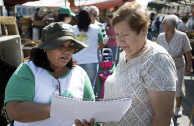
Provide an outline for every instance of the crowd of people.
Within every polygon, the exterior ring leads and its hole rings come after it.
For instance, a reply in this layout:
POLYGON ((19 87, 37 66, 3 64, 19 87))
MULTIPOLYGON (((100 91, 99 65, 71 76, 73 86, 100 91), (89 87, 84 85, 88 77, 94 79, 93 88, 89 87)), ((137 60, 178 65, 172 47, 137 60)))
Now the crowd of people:
POLYGON ((104 84, 104 96, 102 100, 111 100, 129 97, 133 100, 131 106, 123 116, 121 120, 117 122, 97 122, 103 126, 152 126, 173 126, 172 116, 182 116, 181 102, 184 95, 184 74, 193 72, 192 63, 191 45, 187 36, 184 32, 177 30, 178 21, 178 17, 174 15, 169 15, 165 16, 161 23, 158 18, 154 23, 155 13, 149 14, 147 10, 139 4, 135 2, 127 2, 118 9, 118 10, 107 15, 106 21, 107 21, 106 27, 98 21, 99 12, 98 8, 94 6, 84 7, 79 10, 77 16, 67 7, 60 7, 58 10, 58 16, 57 21, 43 28, 41 39, 42 43, 31 50, 31 56, 30 61, 21 64, 14 73, 8 82, 5 93, 5 103, 8 116, 13 122, 14 126, 46 126, 50 125, 57 126, 70 126, 74 125, 81 126, 91 126, 95 125, 95 118, 91 118, 90 122, 83 120, 74 120, 74 124, 68 121, 54 119, 50 117, 50 111, 51 107, 52 95, 56 94, 68 97, 89 100, 96 100, 96 93, 95 89, 98 70, 98 66, 101 61, 100 51, 105 47, 111 49, 113 53, 113 63, 116 67, 115 71, 107 79, 104 84), (158 36, 156 42, 151 41, 153 29, 153 22, 158 29, 157 32, 158 36), (176 108, 174 108, 174 99, 176 95, 176 108), (104 42, 107 36, 109 38, 107 43, 104 42), (185 64, 184 53, 186 57, 187 64, 185 64), (160 26, 164 32, 159 32, 160 26), (120 54, 119 47, 123 50, 120 54), (74 20, 76 16, 77 20, 74 20))
MULTIPOLYGON (((152 12, 150 15, 150 25, 148 31, 149 31, 147 37, 150 40, 154 40, 152 39, 158 37, 159 34, 163 32, 162 25, 163 20, 166 15, 164 16, 165 15, 160 15, 156 16, 156 14, 152 12)), ((176 16, 178 17, 178 21, 176 27, 177 30, 180 31, 185 32, 189 31, 194 30, 194 13, 192 9, 191 16, 190 18, 187 13, 186 15, 185 13, 185 16, 176 16)))

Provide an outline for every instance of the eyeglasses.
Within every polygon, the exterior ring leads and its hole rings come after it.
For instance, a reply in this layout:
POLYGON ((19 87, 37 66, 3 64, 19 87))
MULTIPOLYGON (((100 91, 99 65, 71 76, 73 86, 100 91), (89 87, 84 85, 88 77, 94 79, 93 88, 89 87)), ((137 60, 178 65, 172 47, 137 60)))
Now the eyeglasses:
POLYGON ((124 33, 118 34, 116 32, 116 37, 117 41, 119 38, 124 40, 128 39, 128 38, 130 34, 131 33, 125 32, 124 33))
POLYGON ((98 14, 92 13, 90 14, 94 17, 98 16, 96 15, 98 14))

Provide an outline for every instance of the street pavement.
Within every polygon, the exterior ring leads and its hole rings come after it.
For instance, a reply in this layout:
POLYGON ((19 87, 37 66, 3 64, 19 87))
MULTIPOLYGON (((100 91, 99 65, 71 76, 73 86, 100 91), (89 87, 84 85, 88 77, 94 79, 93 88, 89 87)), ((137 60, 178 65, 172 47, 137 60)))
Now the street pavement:
MULTIPOLYGON (((191 77, 191 75, 187 75, 184 77, 185 81, 185 97, 183 99, 182 104, 183 110, 183 114, 182 116, 177 118, 175 117, 173 117, 174 122, 174 126, 189 126, 191 115, 194 104, 194 73, 191 77)), ((194 114, 193 117, 192 121, 191 126, 194 126, 194 114)))

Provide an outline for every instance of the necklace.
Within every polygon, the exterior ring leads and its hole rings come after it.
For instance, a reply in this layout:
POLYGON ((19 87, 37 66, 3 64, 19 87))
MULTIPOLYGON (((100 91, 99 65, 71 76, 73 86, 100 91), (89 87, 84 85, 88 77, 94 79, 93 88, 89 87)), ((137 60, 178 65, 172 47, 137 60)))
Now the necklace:
POLYGON ((65 68, 61 69, 56 71, 56 69, 53 73, 54 77, 57 78, 62 76, 66 74, 68 70, 68 67, 66 65, 65 68))

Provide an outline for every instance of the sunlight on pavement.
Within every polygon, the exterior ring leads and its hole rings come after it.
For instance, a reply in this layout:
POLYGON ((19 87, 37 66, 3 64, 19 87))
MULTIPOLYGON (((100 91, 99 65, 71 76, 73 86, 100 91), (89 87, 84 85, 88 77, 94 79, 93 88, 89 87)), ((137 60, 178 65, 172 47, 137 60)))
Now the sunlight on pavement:
POLYGON ((188 75, 184 76, 184 79, 187 80, 194 80, 194 74, 192 75, 188 75))

